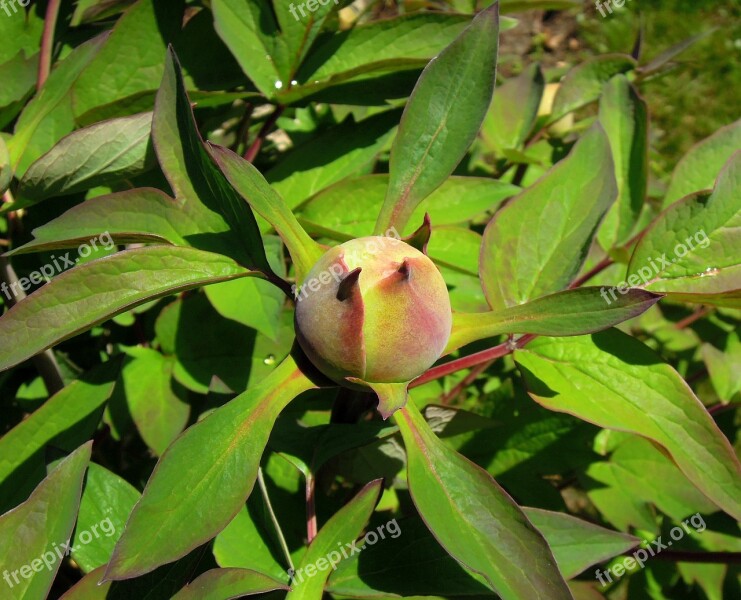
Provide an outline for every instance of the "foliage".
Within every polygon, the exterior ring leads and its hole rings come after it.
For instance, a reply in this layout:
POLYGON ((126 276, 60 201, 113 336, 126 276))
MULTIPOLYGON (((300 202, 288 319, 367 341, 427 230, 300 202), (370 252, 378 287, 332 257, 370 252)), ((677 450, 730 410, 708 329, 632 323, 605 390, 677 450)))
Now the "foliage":
POLYGON ((693 40, 645 59, 620 53, 591 56, 564 71, 533 64, 514 77, 496 76, 500 32, 515 31, 524 9, 573 10, 575 2, 407 2, 385 15, 383 3, 262 0, 50 2, 0 16, 0 192, 0 241, 7 251, 0 259, 0 406, 0 598, 85 600, 101 598, 224 599, 248 596, 302 600, 405 597, 534 599, 739 597, 741 466, 737 457, 741 356, 741 121, 726 124, 676 162, 661 198, 650 201, 651 106, 642 93, 693 40), (371 381, 326 368, 326 354, 351 362, 367 353, 380 367, 371 381), (403 238, 404 245, 335 273, 335 258, 369 243, 381 246, 403 238), (358 293, 351 318, 343 308, 317 316, 327 302, 343 302, 358 293), (407 295, 392 287, 399 280, 416 282, 407 295), (372 337, 355 321, 367 318, 375 329, 372 337), (389 273, 383 260, 405 254, 389 273))

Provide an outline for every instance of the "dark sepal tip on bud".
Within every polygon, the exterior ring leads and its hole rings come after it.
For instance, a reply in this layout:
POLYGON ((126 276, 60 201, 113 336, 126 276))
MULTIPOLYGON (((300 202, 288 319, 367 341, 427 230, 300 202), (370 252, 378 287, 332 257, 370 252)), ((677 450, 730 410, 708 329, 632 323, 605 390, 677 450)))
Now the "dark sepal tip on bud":
POLYGON ((358 267, 348 273, 344 279, 340 282, 336 296, 337 300, 344 301, 351 297, 354 288, 357 288, 360 275, 362 268, 358 267))

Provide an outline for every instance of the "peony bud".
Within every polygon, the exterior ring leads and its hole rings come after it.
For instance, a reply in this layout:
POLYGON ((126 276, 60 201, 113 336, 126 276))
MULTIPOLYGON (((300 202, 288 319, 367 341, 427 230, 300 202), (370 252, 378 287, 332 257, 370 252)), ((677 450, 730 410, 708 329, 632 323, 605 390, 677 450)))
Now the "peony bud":
POLYGON ((406 401, 406 384, 428 369, 442 354, 451 333, 452 313, 446 285, 438 269, 426 255, 400 240, 384 237, 366 237, 347 242, 329 250, 312 268, 298 294, 296 312, 296 330, 299 343, 312 362, 327 376, 338 383, 352 387, 372 388, 378 393, 381 401, 380 409, 385 418, 406 401), (383 401, 389 394, 394 396, 393 400, 383 401))

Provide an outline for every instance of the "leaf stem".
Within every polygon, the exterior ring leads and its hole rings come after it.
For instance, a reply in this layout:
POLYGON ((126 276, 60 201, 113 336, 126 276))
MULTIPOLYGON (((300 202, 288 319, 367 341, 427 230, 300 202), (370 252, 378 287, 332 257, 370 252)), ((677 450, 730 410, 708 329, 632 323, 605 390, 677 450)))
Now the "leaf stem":
POLYGON ((282 550, 289 566, 291 570, 295 570, 286 541, 270 500, 264 478, 262 467, 258 467, 257 480, 272 522, 275 530, 282 550))
POLYGON ((265 122, 259 132, 257 137, 244 155, 244 157, 248 162, 252 163, 261 149, 264 140, 274 125, 285 109, 285 105, 277 105, 272 113, 265 122))
POLYGON ((310 544, 316 536, 318 531, 316 509, 315 494, 316 482, 313 474, 310 470, 305 473, 306 485, 306 507, 307 543, 310 544))
POLYGON ((54 31, 56 27, 57 20, 61 2, 58 0, 49 0, 44 21, 44 25, 41 43, 40 57, 37 80, 37 90, 41 89, 49 75, 51 68, 54 31))
POLYGON ((614 260, 608 256, 602 260, 586 273, 576 279, 569 285, 569 289, 571 289, 579 287, 610 266, 614 264, 614 260))
POLYGON ((514 341, 507 341, 492 348, 457 359, 448 362, 430 369, 422 375, 410 383, 410 388, 416 387, 461 370, 470 368, 483 363, 489 362, 510 354, 515 350, 521 348, 538 336, 531 334, 527 334, 514 341))

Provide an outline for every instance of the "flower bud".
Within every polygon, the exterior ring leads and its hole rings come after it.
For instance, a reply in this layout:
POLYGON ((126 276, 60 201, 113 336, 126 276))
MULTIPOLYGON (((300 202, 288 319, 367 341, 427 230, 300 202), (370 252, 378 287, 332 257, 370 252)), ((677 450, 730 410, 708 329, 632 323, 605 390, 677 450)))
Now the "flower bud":
POLYGON ((378 384, 407 383, 427 370, 443 353, 451 333, 452 313, 446 284, 437 268, 426 255, 402 241, 392 238, 372 236, 353 240, 328 250, 311 270, 297 295, 296 328, 299 343, 312 362, 329 378, 344 385, 370 387, 379 392, 378 384))

